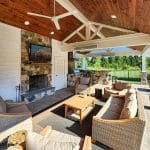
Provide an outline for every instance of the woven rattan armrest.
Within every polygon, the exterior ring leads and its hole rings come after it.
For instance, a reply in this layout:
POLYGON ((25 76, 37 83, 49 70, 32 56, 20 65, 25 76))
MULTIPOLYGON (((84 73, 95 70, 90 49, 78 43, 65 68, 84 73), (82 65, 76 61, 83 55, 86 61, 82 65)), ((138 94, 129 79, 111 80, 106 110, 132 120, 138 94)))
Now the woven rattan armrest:
POLYGON ((93 121, 102 122, 110 124, 118 124, 132 122, 138 122, 139 120, 139 118, 137 117, 129 119, 125 119, 113 120, 103 119, 99 117, 94 116, 93 119, 93 121))
POLYGON ((124 98, 126 96, 124 95, 112 94, 110 95, 113 97, 120 98, 124 98))

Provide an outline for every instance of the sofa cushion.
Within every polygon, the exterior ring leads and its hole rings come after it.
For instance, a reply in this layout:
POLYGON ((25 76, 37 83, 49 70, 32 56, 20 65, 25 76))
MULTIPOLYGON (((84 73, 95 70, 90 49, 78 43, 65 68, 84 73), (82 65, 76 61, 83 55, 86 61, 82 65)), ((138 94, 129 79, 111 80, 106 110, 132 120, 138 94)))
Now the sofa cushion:
POLYGON ((90 78, 91 77, 81 77, 80 80, 80 84, 86 85, 89 84, 90 78))
POLYGON ((50 138, 46 137, 43 136, 34 132, 28 132, 26 136, 26 145, 27 149, 32 150, 79 150, 79 148, 80 148, 78 144, 70 142, 61 142, 62 140, 57 142, 55 141, 51 141, 50 138))
POLYGON ((137 101, 136 94, 134 89, 129 89, 125 97, 125 102, 124 107, 121 113, 120 117, 121 119, 125 119, 134 118, 136 116, 137 112, 137 101))
POLYGON ((21 105, 17 104, 19 105, 14 107, 9 107, 7 111, 9 113, 16 113, 29 112, 29 111, 26 105, 24 104, 19 104, 21 105))
POLYGON ((0 113, 6 113, 7 109, 6 111, 6 104, 2 97, 0 95, 0 113))
POLYGON ((79 84, 78 87, 78 89, 83 90, 87 89, 89 87, 86 85, 79 84))

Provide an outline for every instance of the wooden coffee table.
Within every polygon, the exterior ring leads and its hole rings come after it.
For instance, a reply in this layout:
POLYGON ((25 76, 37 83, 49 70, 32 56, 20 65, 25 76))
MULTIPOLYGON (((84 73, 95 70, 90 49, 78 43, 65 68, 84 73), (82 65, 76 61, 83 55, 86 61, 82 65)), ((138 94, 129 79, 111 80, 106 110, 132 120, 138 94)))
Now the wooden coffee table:
POLYGON ((64 104, 65 104, 65 118, 67 117, 68 109, 69 108, 70 108, 74 109, 79 110, 80 124, 81 126, 82 124, 82 122, 85 110, 89 108, 88 107, 92 105, 94 109, 95 103, 95 98, 90 96, 88 96, 84 98, 84 96, 76 95, 72 97, 67 100, 66 100, 64 104))

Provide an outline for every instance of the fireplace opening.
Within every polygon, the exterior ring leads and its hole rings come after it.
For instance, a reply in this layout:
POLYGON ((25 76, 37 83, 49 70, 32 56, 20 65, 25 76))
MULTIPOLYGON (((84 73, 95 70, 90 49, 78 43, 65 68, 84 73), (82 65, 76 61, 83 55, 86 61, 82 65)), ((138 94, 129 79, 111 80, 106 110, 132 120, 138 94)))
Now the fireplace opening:
POLYGON ((43 74, 41 75, 34 75, 29 77, 29 91, 31 91, 39 89, 46 88, 48 85, 48 80, 47 75, 43 74))

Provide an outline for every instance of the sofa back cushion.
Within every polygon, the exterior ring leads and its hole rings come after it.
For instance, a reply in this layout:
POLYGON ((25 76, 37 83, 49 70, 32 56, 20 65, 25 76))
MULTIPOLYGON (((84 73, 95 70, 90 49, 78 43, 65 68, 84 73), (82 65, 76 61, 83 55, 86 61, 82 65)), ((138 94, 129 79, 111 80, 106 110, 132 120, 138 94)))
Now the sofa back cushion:
POLYGON ((119 90, 127 89, 129 84, 125 82, 117 81, 116 80, 114 87, 115 89, 121 91, 119 90))
POLYGON ((6 104, 2 97, 0 95, 0 113, 6 113, 6 104))
POLYGON ((124 107, 121 113, 120 118, 121 119, 127 119, 134 118, 135 117, 137 113, 137 108, 138 110, 137 106, 137 102, 136 93, 134 89, 129 89, 125 97, 125 102, 124 107))
POLYGON ((89 84, 90 80, 90 77, 81 77, 80 80, 80 84, 86 85, 89 84))

